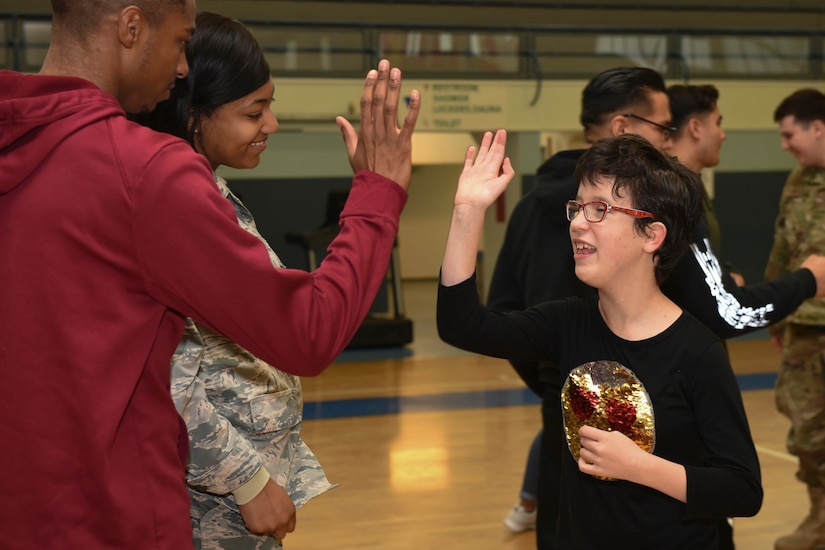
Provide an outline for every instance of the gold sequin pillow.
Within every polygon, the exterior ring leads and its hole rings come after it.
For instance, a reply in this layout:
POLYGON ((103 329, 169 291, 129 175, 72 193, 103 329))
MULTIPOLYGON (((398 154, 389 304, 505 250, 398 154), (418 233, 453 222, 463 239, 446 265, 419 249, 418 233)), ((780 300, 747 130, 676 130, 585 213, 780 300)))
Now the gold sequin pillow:
POLYGON ((569 450, 577 461, 580 456, 579 428, 584 424, 608 431, 619 431, 627 436, 645 451, 652 453, 655 446, 655 425, 652 404, 647 391, 632 371, 618 363, 611 361, 597 361, 584 364, 571 371, 566 380, 562 390, 562 406, 565 431, 569 450))

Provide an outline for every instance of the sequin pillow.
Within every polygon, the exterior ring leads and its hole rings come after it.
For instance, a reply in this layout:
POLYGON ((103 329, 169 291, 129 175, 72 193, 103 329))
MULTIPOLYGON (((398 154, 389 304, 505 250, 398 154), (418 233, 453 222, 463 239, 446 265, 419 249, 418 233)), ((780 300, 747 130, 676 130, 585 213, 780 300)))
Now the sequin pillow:
POLYGON ((582 365, 570 372, 562 389, 562 406, 565 432, 569 450, 577 461, 580 456, 579 428, 584 424, 608 431, 619 431, 627 436, 645 451, 652 453, 655 447, 655 425, 652 404, 646 389, 632 371, 616 362, 610 361, 594 361, 582 365))

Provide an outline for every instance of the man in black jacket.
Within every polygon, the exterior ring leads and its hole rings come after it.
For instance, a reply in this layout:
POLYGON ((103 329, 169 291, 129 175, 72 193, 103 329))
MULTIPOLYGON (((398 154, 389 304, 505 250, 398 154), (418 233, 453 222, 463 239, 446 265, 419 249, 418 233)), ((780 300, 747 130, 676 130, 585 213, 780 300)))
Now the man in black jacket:
MULTIPOLYGON (((539 168, 533 189, 514 208, 492 278, 487 304, 489 308, 501 310, 522 309, 541 302, 575 295, 585 296, 596 292, 576 279, 568 223, 563 204, 577 195, 578 184, 573 177, 574 167, 585 150, 570 150, 555 154, 539 168)), ((722 338, 740 335, 778 321, 794 310, 805 299, 825 288, 825 257, 811 256, 801 269, 773 282, 739 287, 720 265, 708 243, 707 220, 701 220, 692 246, 662 288, 669 297, 708 326, 722 338)), ((606 70, 595 76, 583 90, 581 118, 587 143, 623 133, 633 133, 643 136, 661 150, 665 148, 673 131, 666 88, 661 76, 653 70, 635 67, 606 70)), ((543 433, 541 438, 538 480, 536 525, 538 548, 544 550, 556 549, 555 528, 559 503, 559 472, 564 440, 560 406, 561 382, 558 367, 551 363, 512 361, 514 368, 530 388, 542 398, 543 433)), ((733 546, 730 533, 721 535, 722 548, 733 546)))

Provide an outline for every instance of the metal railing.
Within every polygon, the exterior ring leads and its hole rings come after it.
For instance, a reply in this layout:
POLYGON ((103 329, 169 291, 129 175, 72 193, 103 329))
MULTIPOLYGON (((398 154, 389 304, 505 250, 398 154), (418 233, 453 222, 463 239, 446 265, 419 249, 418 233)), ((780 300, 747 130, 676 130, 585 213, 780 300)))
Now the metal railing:
MULTIPOLYGON (((604 69, 619 65, 639 65, 654 68, 670 79, 752 79, 819 80, 825 75, 825 33, 821 30, 719 29, 588 26, 476 26, 430 25, 244 20, 265 50, 275 77, 337 78, 358 78, 381 57, 388 57, 405 70, 405 77, 427 79, 486 79, 509 80, 585 79, 604 69)), ((29 72, 38 71, 48 46, 51 17, 42 15, 0 14, 0 68, 29 72)))

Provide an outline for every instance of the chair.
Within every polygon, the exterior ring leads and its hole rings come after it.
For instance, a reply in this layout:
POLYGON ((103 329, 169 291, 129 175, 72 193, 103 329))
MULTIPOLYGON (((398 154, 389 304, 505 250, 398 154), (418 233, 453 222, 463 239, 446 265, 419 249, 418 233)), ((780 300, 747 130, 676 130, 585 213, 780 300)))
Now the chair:
MULTIPOLYGON (((413 325, 411 320, 406 318, 401 288, 400 265, 398 253, 398 243, 396 238, 393 245, 385 283, 382 288, 392 300, 387 300, 387 311, 383 313, 371 311, 349 344, 347 348, 389 347, 403 346, 413 341, 413 325)), ((325 221, 318 229, 301 232, 290 232, 285 235, 285 241, 301 245, 307 253, 309 270, 314 270, 320 265, 319 250, 325 251, 329 244, 339 232, 339 218, 348 197, 349 190, 333 190, 328 193, 325 221)), ((380 294, 373 306, 373 310, 382 300, 380 294)))

